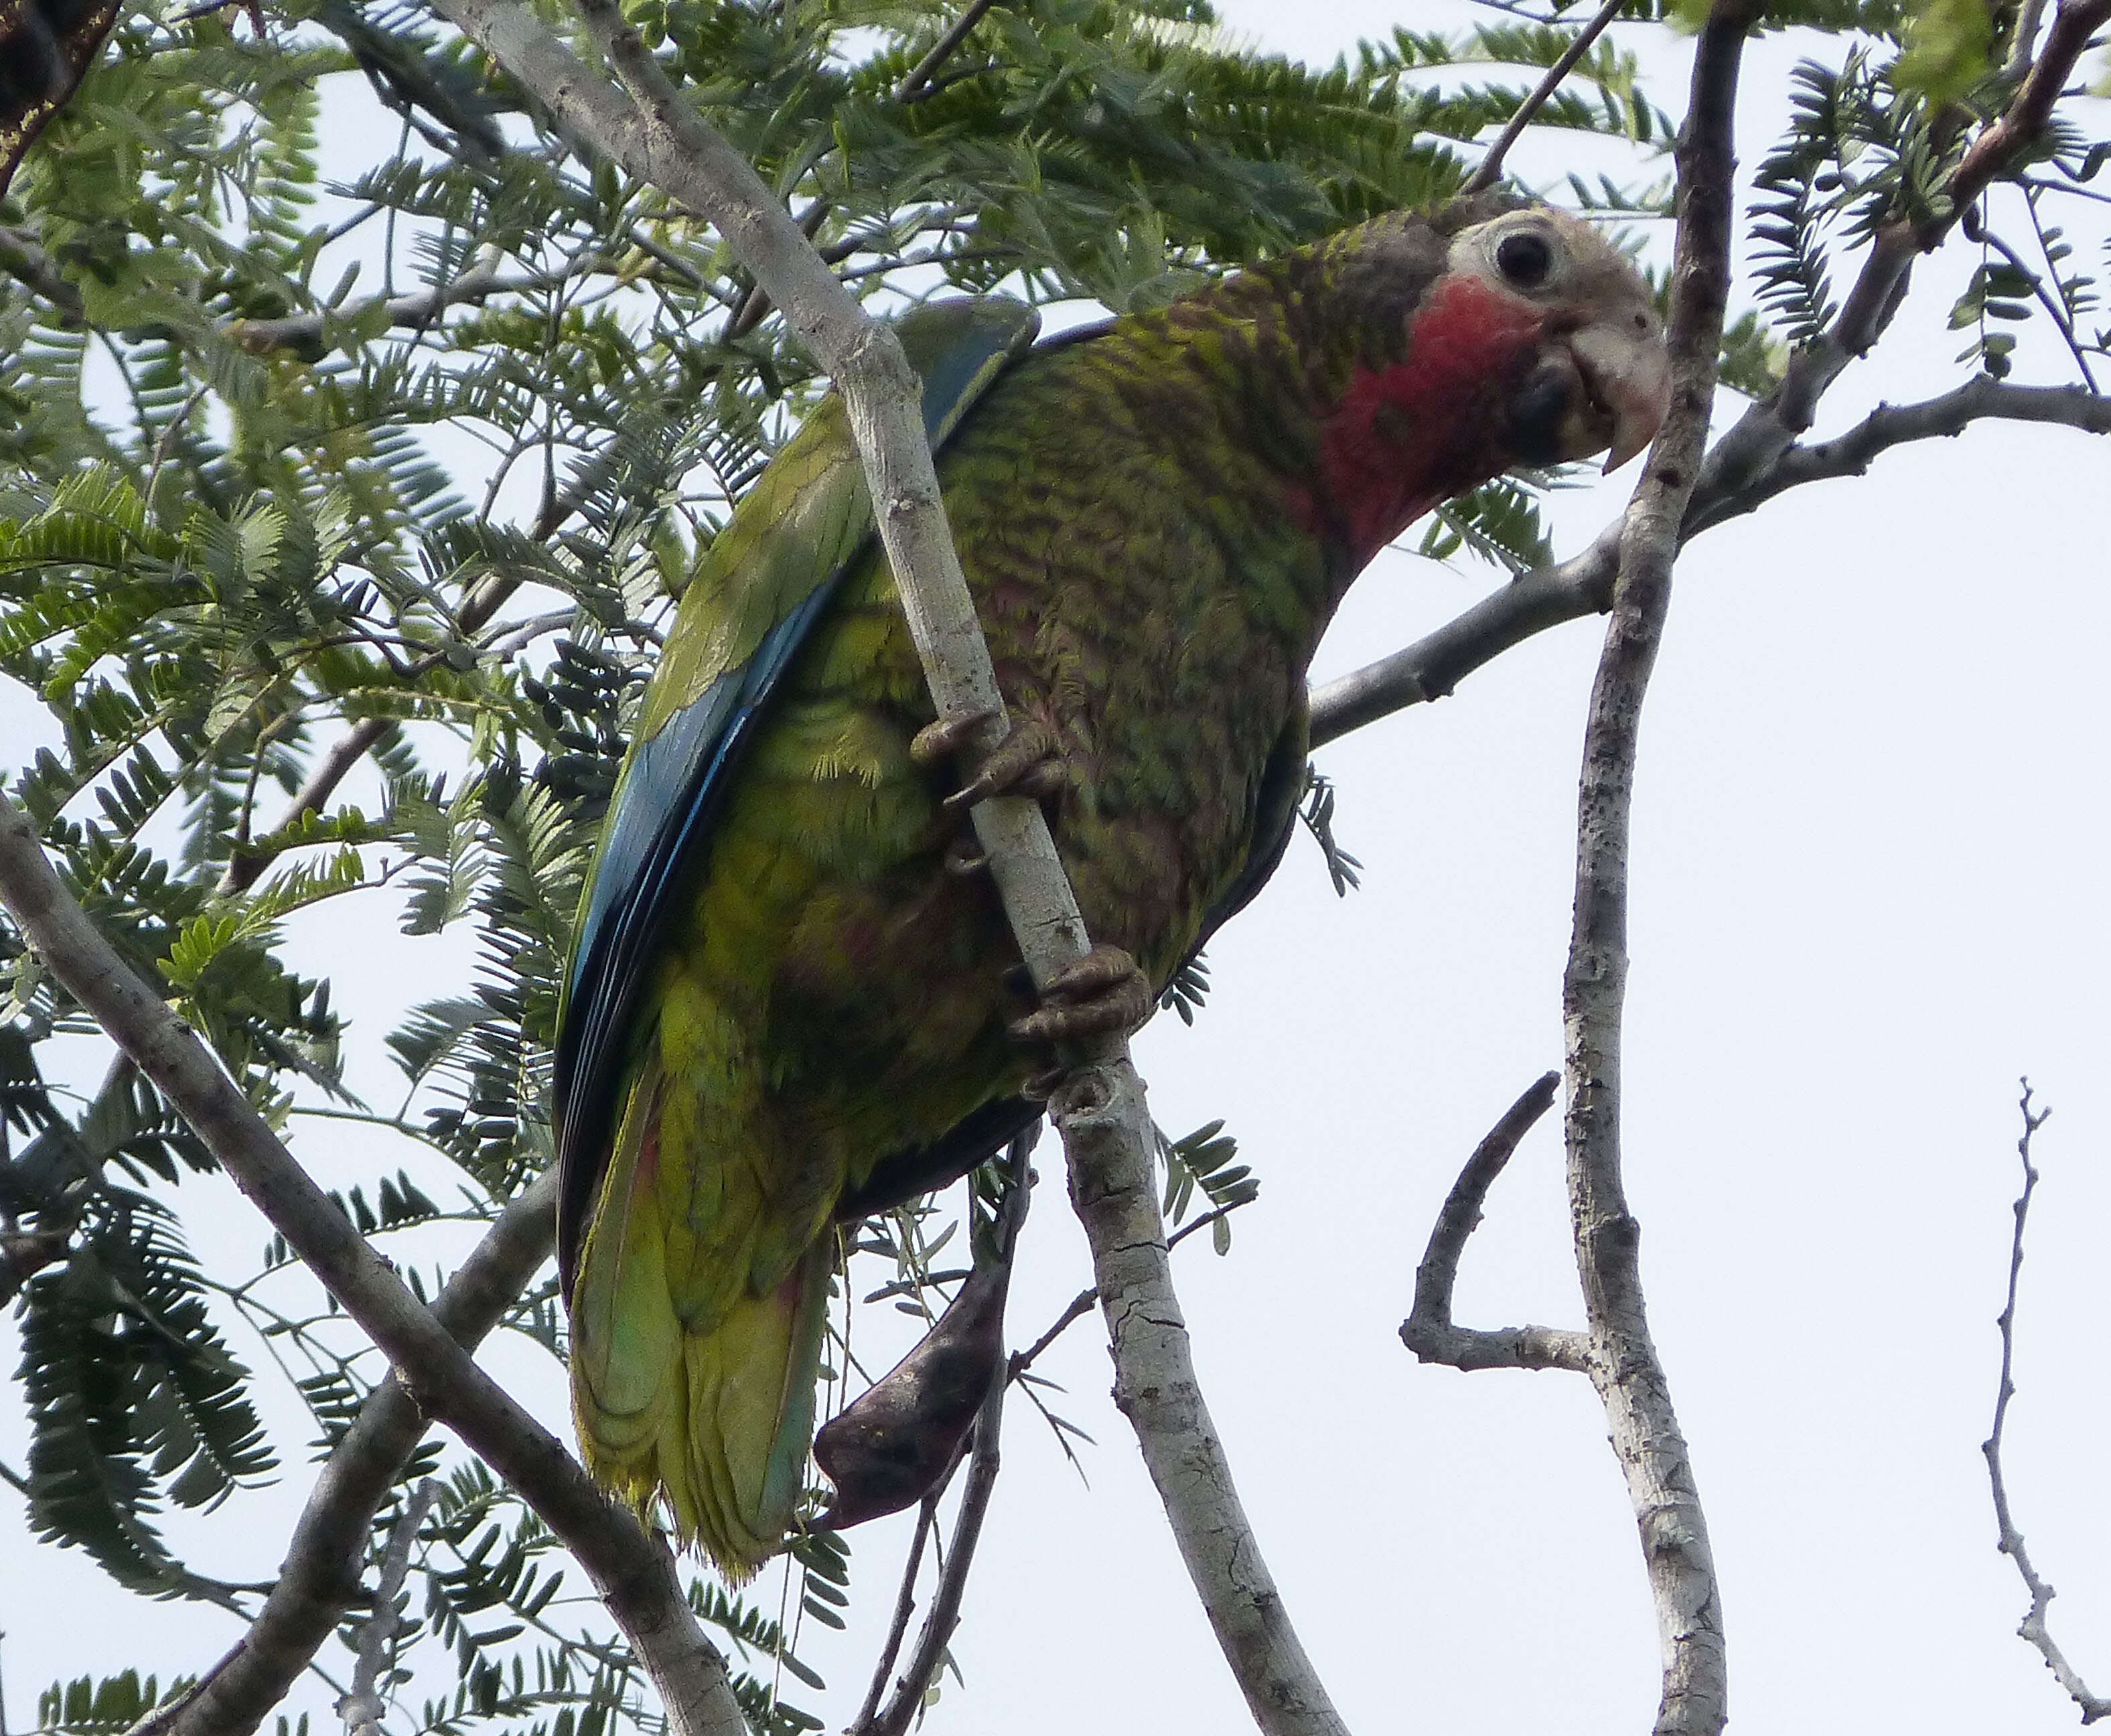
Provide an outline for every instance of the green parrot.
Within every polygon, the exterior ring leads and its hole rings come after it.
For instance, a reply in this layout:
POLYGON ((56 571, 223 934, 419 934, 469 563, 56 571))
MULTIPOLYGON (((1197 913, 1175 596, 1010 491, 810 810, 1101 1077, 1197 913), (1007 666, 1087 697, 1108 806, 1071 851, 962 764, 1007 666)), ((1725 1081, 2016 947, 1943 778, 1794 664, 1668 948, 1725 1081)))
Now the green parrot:
POLYGON ((780 1547, 802 1489, 837 1225, 956 1178, 1024 1128, 1039 1111, 1025 1091, 1057 1040, 1141 1021, 1172 975, 1270 873, 1290 833, 1305 763, 1307 664, 1346 587, 1373 556, 1432 507, 1515 466, 1639 452, 1666 413, 1669 378, 1654 304, 1632 266, 1581 221, 1486 200, 1382 218, 1249 269, 1166 306, 1036 346, 1033 314, 1004 301, 937 302, 901 321, 958 548, 1015 726, 1011 738, 956 792, 941 763, 957 736, 937 727, 838 400, 826 398, 742 501, 684 593, 616 790, 569 966, 555 1072, 561 1281, 570 1312, 574 1405, 585 1460, 603 1481, 642 1506, 663 1497, 676 1529, 738 1579, 780 1547), (1040 798, 1097 948, 1035 1010, 989 876, 978 871, 961 799, 1005 789, 1040 798))

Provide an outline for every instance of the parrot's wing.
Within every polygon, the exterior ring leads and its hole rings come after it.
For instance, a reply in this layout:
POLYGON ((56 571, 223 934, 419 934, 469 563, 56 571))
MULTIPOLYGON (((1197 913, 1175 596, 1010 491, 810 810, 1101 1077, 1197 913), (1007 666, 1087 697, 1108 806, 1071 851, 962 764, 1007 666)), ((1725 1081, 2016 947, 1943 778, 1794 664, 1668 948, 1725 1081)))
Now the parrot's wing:
MULTIPOLYGON (((631 754, 620 776, 581 911, 565 980, 553 1077, 560 1180, 558 1248, 565 1292, 606 1165, 617 1093, 630 1055, 638 1004, 688 870, 700 860, 747 740, 781 679, 873 533, 873 511, 840 400, 831 394, 774 459, 706 553, 670 633, 631 754)), ((935 452, 989 385, 1033 341, 1039 317, 1019 302, 992 298, 931 303, 905 317, 896 329, 922 381, 924 429, 935 452)))
POLYGON ((1310 711, 1303 693, 1296 697, 1292 715, 1273 745, 1255 792, 1246 856, 1238 874, 1205 914, 1188 961, 1199 953, 1214 932, 1250 903, 1279 866, 1294 830, 1299 805, 1305 793, 1310 751, 1310 711))

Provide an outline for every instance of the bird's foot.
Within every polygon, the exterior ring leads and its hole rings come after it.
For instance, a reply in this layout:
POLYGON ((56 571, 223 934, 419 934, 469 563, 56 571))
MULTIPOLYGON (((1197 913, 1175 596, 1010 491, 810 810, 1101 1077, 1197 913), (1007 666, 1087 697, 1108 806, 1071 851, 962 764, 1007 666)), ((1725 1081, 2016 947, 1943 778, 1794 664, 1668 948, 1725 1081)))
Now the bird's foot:
MULTIPOLYGON (((1119 947, 1101 943, 1056 974, 1041 993, 1042 1007, 1006 1027, 1013 1041, 1027 1048, 1048 1051, 1109 1035, 1125 1037, 1141 1027, 1155 1008, 1155 997, 1150 982, 1131 954, 1119 947)), ((1027 1086, 1028 1096, 1044 1099, 1069 1070, 1059 1066, 1035 1077, 1027 1086)))
MULTIPOLYGON (((1009 795, 1039 800, 1058 794, 1065 785, 1066 775, 1054 733, 1042 721, 1030 720, 1014 725, 1004 740, 979 763, 965 783, 945 799, 944 807, 956 812, 990 798, 1009 795)), ((996 714, 983 710, 942 718, 920 729, 910 743, 910 757, 918 765, 932 767, 953 759, 973 734, 996 714)))

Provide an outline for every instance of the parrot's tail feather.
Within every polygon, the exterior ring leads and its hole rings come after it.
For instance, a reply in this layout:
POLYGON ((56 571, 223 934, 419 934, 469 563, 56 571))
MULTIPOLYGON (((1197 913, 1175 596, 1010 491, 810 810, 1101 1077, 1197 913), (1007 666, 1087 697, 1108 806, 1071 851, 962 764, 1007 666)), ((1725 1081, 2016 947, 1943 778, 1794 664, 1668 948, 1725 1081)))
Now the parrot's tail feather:
POLYGON ((833 1238, 824 1238, 770 1294, 739 1299, 711 1333, 685 1336, 683 1349, 688 1397, 689 1474, 699 1509, 698 1534, 723 1571, 743 1579, 780 1546, 801 1492, 813 1428, 815 1379, 833 1259, 833 1238))
POLYGON ((600 1199, 580 1254, 572 1297, 572 1389, 580 1441, 589 1469, 642 1509, 664 1492, 681 1538, 700 1543, 729 1580, 744 1581, 781 1545, 802 1489, 813 1423, 815 1379, 833 1260, 833 1237, 824 1236, 780 1284, 765 1295, 740 1294, 702 1333, 688 1329, 676 1311, 670 1287, 664 1224, 655 1188, 659 1167, 660 1090, 641 1079, 627 1102, 600 1199))

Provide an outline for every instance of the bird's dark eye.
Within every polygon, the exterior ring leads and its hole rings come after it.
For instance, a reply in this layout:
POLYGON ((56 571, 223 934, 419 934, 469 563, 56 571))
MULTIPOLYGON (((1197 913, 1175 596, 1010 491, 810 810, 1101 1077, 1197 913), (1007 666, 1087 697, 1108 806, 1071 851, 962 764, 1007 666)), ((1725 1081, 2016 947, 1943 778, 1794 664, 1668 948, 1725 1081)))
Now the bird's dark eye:
POLYGON ((1551 270, 1553 261, 1551 248, 1544 236, 1527 230, 1506 236, 1498 243, 1495 257, 1497 267, 1508 279, 1521 287, 1532 289, 1543 284, 1551 270))

